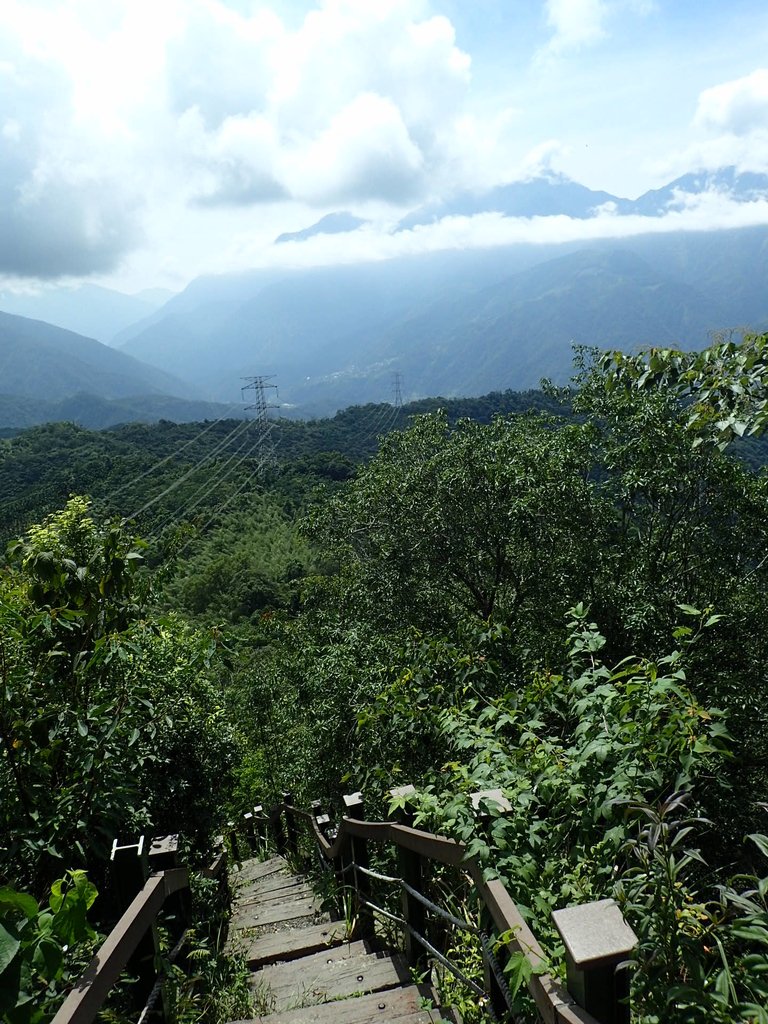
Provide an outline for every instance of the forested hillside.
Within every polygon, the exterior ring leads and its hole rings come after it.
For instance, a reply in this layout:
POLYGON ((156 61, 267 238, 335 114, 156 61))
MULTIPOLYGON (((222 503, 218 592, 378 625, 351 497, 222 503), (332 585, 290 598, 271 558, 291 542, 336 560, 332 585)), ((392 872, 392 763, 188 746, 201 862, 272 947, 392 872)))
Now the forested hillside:
MULTIPOLYGON (((418 823, 461 839, 504 882, 546 946, 553 971, 565 970, 549 913, 557 908, 614 895, 639 938, 632 979, 634 1018, 644 1024, 768 1021, 768 822, 768 636, 768 475, 734 453, 744 436, 761 434, 768 421, 768 336, 752 336, 695 353, 656 349, 638 356, 579 352, 572 389, 408 407, 361 406, 324 421, 134 425, 97 433, 66 424, 38 427, 0 442, 0 532, 9 544, 0 577, 0 783, 2 794, 0 977, 8 1020, 47 1020, 91 941, 84 910, 97 925, 105 850, 118 831, 183 832, 194 864, 229 817, 290 788, 301 804, 362 789, 372 816, 387 814, 391 786, 414 784, 418 823), (35 932, 38 910, 60 880, 82 912, 77 936, 35 932), (471 808, 471 792, 500 787, 513 810, 481 821, 471 808)), ((229 1020, 213 999, 198 1020, 229 1020)), ((469 1000, 465 1020, 483 1019, 469 1000)))

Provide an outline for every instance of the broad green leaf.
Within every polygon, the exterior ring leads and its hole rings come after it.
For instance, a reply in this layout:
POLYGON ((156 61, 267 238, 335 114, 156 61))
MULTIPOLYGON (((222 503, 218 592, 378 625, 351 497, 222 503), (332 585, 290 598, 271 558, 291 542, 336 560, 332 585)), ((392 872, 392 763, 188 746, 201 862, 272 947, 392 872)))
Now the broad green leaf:
POLYGON ((768 858, 768 835, 760 834, 751 834, 746 837, 753 842, 764 856, 768 858))
POLYGON ((0 911, 5 912, 12 909, 19 910, 28 919, 33 918, 37 913, 39 908, 35 899, 31 896, 27 894, 19 892, 7 887, 0 888, 0 911))
POLYGON ((14 959, 21 946, 20 939, 0 923, 0 976, 5 971, 14 959))

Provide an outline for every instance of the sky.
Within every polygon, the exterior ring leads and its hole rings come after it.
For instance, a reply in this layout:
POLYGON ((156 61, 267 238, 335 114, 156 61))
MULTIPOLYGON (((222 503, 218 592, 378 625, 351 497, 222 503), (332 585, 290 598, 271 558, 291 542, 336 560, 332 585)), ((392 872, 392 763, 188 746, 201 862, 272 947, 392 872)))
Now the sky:
MULTIPOLYGON (((0 290, 27 290, 88 280, 129 292, 152 287, 181 288, 195 276, 266 266, 385 258, 424 249, 565 239, 648 230, 641 218, 617 218, 607 210, 587 222, 564 217, 511 220, 485 214, 392 235, 397 218, 426 202, 542 174, 561 173, 595 189, 631 198, 689 171, 736 164, 741 169, 768 171, 768 2, 758 0, 270 0, 3 0, 0 4, 0 290), (308 226, 330 211, 348 210, 372 222, 353 237, 321 237, 300 245, 273 245, 276 235, 308 226)), ((709 195, 660 219, 654 230, 768 223, 768 201, 737 206, 721 195, 709 195)))

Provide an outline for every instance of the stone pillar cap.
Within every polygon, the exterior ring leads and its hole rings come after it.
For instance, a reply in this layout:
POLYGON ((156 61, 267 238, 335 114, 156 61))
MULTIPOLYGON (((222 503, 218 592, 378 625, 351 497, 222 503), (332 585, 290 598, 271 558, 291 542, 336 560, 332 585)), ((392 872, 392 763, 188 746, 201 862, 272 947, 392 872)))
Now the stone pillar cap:
POLYGON ((620 961, 628 956, 637 945, 637 937, 624 919, 620 909, 612 897, 590 903, 554 911, 552 918, 562 938, 569 956, 577 969, 586 970, 620 961))

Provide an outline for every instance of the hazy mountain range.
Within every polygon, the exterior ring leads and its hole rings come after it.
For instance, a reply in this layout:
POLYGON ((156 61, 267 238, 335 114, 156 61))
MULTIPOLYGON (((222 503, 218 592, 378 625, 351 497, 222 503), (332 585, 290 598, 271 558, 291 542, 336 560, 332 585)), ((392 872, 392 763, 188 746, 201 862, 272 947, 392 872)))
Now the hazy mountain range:
MULTIPOLYGON (((68 403, 50 413, 100 425, 118 418, 202 418, 200 401, 238 402, 243 375, 274 374, 285 410, 304 415, 324 414, 348 404, 390 400, 396 371, 404 399, 439 393, 453 395, 535 387, 544 374, 565 382, 570 373, 572 343, 625 347, 653 344, 704 345, 710 331, 737 326, 768 328, 768 227, 703 232, 653 233, 615 240, 429 253, 363 264, 295 270, 277 269, 199 278, 166 302, 161 295, 124 296, 88 286, 66 296, 45 292, 37 308, 31 295, 0 306, 72 324, 78 314, 86 332, 111 341, 113 348, 45 324, 7 315, 0 317, 0 423, 29 422, 28 403, 68 403), (185 401, 163 403, 162 394, 185 401)), ((495 211, 505 216, 564 215, 586 219, 608 203, 617 216, 634 213, 655 217, 704 190, 726 191, 737 200, 768 196, 768 176, 740 174, 726 168, 715 174, 689 175, 634 200, 621 199, 552 175, 422 207, 393 227, 395 233, 453 215, 495 211)), ((365 221, 340 211, 301 231, 279 236, 279 245, 292 245, 319 234, 365 231, 365 221)))
POLYGON ((88 283, 77 286, 50 289, 37 293, 16 294, 0 292, 0 311, 51 323, 82 335, 108 343, 116 333, 153 313, 175 294, 167 289, 153 289, 130 295, 88 283))

